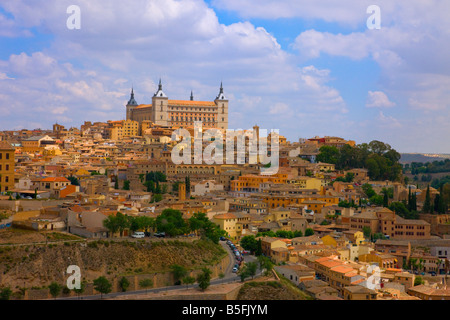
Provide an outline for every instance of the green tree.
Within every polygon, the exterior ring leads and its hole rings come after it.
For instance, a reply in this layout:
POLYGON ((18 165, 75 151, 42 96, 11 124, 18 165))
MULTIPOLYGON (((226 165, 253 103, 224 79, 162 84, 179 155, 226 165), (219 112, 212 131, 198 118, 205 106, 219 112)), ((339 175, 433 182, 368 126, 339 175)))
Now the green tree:
POLYGON ((79 185, 79 181, 76 177, 72 176, 70 176, 66 178, 71 182, 71 185, 79 186, 80 184, 79 185))
POLYGON ((366 195, 368 199, 369 199, 374 196, 377 195, 373 188, 370 184, 367 183, 361 186, 362 189, 366 195))
POLYGON ((383 205, 385 200, 383 195, 375 195, 373 196, 369 199, 370 203, 378 206, 382 206, 383 205))
POLYGON ((153 280, 146 278, 147 279, 143 279, 139 281, 139 285, 141 288, 145 288, 146 289, 146 293, 147 293, 147 289, 151 287, 153 287, 153 280))
POLYGON ((205 239, 209 239, 215 243, 218 244, 221 236, 225 236, 228 234, 223 230, 221 230, 219 226, 215 224, 209 219, 205 213, 200 212, 196 213, 189 219, 188 224, 189 230, 195 232, 205 239))
POLYGON ((103 225, 109 232, 111 237, 113 237, 115 233, 117 233, 119 229, 119 224, 117 218, 116 220, 116 216, 111 215, 102 221, 103 225))
POLYGON ((175 282, 176 285, 180 284, 180 280, 186 276, 187 276, 188 272, 188 270, 183 266, 176 264, 174 264, 170 266, 170 268, 173 274, 175 282))
POLYGON ((130 190, 130 182, 129 180, 125 180, 123 186, 123 190, 130 190))
POLYGON ((80 283, 80 287, 78 288, 74 288, 73 290, 78 296, 79 299, 80 295, 84 293, 86 288, 86 283, 84 281, 80 283))
POLYGON ((169 209, 165 209, 156 219, 156 227, 159 232, 165 232, 168 236, 173 236, 181 235, 189 232, 189 227, 183 218, 182 214, 179 210, 169 209))
POLYGON ((305 237, 311 236, 315 234, 314 233, 313 229, 309 228, 308 227, 305 231, 305 237))
POLYGON ((370 239, 372 234, 372 232, 370 228, 371 227, 363 227, 363 232, 364 236, 366 239, 370 239))
POLYGON ((190 190, 191 186, 190 182, 190 178, 191 177, 187 176, 185 177, 186 193, 187 196, 190 195, 190 190))
POLYGON ((240 243, 243 249, 250 251, 253 253, 257 251, 258 242, 257 241, 255 237, 256 236, 251 235, 247 236, 242 237, 240 243))
POLYGON ((386 209, 389 205, 389 199, 388 192, 384 192, 383 195, 383 207, 386 207, 386 209))
POLYGON ((163 198, 162 194, 156 193, 152 195, 152 198, 150 203, 155 203, 159 202, 163 200, 163 198))
POLYGON ((115 177, 114 189, 117 190, 119 189, 119 180, 117 174, 115 177))
POLYGON ((438 193, 435 197, 435 211, 440 214, 445 214, 446 212, 446 207, 444 197, 444 184, 441 184, 439 188, 439 195, 438 193))
POLYGON ((260 239, 258 239, 257 243, 257 247, 255 251, 255 256, 261 256, 263 252, 262 251, 262 240, 260 239))
POLYGON ((430 188, 428 184, 426 192, 425 199, 422 210, 423 213, 433 213, 433 207, 431 203, 430 188))
POLYGON ((326 163, 335 164, 338 162, 339 156, 339 149, 333 146, 323 146, 319 149, 319 153, 316 157, 317 161, 326 163))
POLYGON ((101 299, 103 298, 103 294, 107 294, 111 292, 112 290, 112 283, 105 278, 107 277, 101 276, 99 277, 93 281, 94 287, 95 290, 101 293, 101 299))
POLYGON ((185 276, 182 280, 182 281, 186 286, 186 288, 190 287, 188 286, 194 284, 196 280, 194 277, 190 276, 185 276))
POLYGON ((117 212, 116 215, 116 221, 118 226, 118 230, 121 238, 123 235, 124 231, 130 227, 130 222, 126 215, 122 214, 121 212, 117 212))
POLYGON ((206 268, 202 268, 202 272, 197 276, 197 281, 201 290, 204 291, 210 286, 211 277, 212 271, 208 268, 204 267, 206 268))
POLYGON ((414 212, 409 211, 407 207, 401 202, 392 202, 390 206, 389 205, 389 209, 395 212, 395 214, 396 214, 403 218, 408 219, 415 219, 419 217, 416 217, 416 213, 414 212))
POLYGON ((263 256, 258 256, 258 260, 260 267, 260 268, 265 270, 265 275, 268 276, 272 271, 273 267, 273 263, 270 258, 263 256))
POLYGON ((369 150, 374 153, 379 155, 383 155, 384 154, 392 148, 389 145, 382 142, 380 141, 374 140, 369 143, 369 150))
POLYGON ((62 290, 62 286, 56 282, 52 282, 49 286, 50 293, 52 296, 52 297, 56 299, 56 297, 60 294, 62 290))
POLYGON ((246 262, 247 272, 248 270, 248 275, 253 278, 256 274, 257 270, 257 263, 255 262, 248 262, 247 264, 246 262))
POLYGON ((130 284, 129 280, 125 277, 122 277, 119 281, 119 288, 120 288, 122 292, 126 292, 130 285, 130 284))
POLYGON ((249 271, 247 265, 248 264, 244 264, 240 269, 238 273, 239 276, 241 280, 241 282, 244 282, 246 278, 248 278, 250 276, 249 271))
POLYGON ((421 276, 416 276, 414 282, 414 286, 416 286, 424 284, 424 281, 421 276))
POLYGON ((379 167, 378 163, 375 159, 371 158, 366 160, 366 167, 368 170, 369 177, 373 180, 377 180, 380 176, 380 173, 381 171, 379 167))
POLYGON ((0 289, 0 300, 9 300, 12 294, 12 289, 11 291, 10 287, 5 287, 0 289))

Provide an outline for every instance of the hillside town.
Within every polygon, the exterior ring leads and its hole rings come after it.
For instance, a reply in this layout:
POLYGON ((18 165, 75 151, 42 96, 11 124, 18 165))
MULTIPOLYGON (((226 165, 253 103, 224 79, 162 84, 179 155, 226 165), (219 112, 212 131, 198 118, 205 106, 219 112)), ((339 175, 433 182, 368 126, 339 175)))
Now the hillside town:
MULTIPOLYGON (((260 136, 257 124, 252 129, 259 142, 265 139, 270 152, 278 152, 278 167, 272 175, 262 174, 262 169, 270 167, 274 163, 250 162, 248 158, 242 163, 211 164, 195 162, 176 164, 172 161, 172 152, 179 142, 173 138, 179 128, 194 133, 194 122, 200 122, 204 129, 228 130, 228 101, 222 84, 214 101, 195 101, 192 92, 189 100, 169 100, 160 81, 158 91, 153 95, 152 104, 137 104, 133 90, 124 111, 127 120, 100 122, 85 121, 79 128, 56 123, 51 130, 35 129, 0 132, 0 232, 12 229, 32 230, 37 232, 60 231, 87 239, 130 238, 139 232, 149 236, 162 230, 127 227, 119 233, 104 222, 119 213, 131 217, 146 217, 155 219, 168 209, 179 211, 186 222, 200 212, 222 230, 225 238, 236 246, 237 251, 262 255, 270 259, 274 270, 312 297, 319 300, 450 300, 450 288, 447 284, 450 255, 450 213, 448 209, 448 184, 438 189, 407 181, 403 176, 398 153, 383 142, 373 141, 363 146, 340 137, 315 137, 289 141, 280 133, 260 136), (365 151, 365 161, 358 163, 355 156, 365 151), (275 135, 277 143, 276 150, 272 142, 275 135)), ((238 150, 232 155, 238 157, 238 150)))

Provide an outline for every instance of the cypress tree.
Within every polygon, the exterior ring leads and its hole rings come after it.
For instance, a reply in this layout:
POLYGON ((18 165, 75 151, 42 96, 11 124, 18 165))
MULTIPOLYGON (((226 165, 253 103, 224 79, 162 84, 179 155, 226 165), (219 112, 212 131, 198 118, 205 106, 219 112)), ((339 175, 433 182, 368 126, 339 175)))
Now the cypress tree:
POLYGON ((384 191, 383 202, 383 207, 388 207, 389 205, 389 198, 387 190, 385 193, 384 191))
POLYGON ((411 210, 409 211, 417 211, 417 196, 415 192, 412 194, 411 201, 411 210))
POLYGON ((423 213, 433 213, 434 209, 431 203, 431 201, 429 185, 428 184, 427 189, 425 199, 422 210, 423 213))
POLYGON ((411 188, 409 187, 408 199, 407 206, 408 210, 411 211, 412 209, 412 199, 411 188))
POLYGON ((437 209, 436 211, 440 214, 445 214, 446 212, 446 205, 444 199, 443 188, 444 184, 441 184, 439 191, 439 199, 437 209))

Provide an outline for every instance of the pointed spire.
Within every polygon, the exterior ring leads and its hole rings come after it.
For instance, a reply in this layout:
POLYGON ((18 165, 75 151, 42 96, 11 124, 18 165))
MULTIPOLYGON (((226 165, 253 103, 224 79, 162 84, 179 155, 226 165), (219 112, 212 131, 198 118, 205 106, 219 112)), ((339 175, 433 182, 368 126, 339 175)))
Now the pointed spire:
POLYGON ((137 106, 138 105, 135 99, 134 94, 134 88, 132 87, 130 100, 128 101, 127 105, 133 106, 137 106))
POLYGON ((194 101, 193 92, 191 89, 191 93, 190 100, 193 101, 194 101))
POLYGON ((222 81, 221 80, 220 91, 217 97, 216 96, 216 100, 226 100, 226 98, 224 94, 223 85, 222 81))
POLYGON ((162 81, 160 77, 159 81, 158 90, 154 95, 154 97, 163 97, 167 98, 166 94, 162 91, 162 81))

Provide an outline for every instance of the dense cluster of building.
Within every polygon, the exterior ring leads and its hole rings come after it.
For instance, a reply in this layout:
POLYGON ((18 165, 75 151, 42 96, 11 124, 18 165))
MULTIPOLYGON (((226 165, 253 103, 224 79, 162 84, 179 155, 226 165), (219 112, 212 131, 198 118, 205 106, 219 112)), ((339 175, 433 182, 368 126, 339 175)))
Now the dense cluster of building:
MULTIPOLYGON (((416 274, 404 270, 438 274, 447 273, 450 256, 450 214, 436 216, 424 213, 418 220, 406 220, 387 208, 372 206, 359 206, 366 197, 361 186, 368 183, 377 191, 386 188, 393 188, 393 201, 405 200, 410 189, 417 194, 419 210, 423 203, 426 191, 388 181, 370 181, 366 169, 338 171, 333 164, 316 162, 320 146, 327 145, 341 147, 346 144, 354 146, 354 142, 335 137, 317 137, 291 142, 279 135, 279 169, 275 175, 261 175, 262 164, 175 164, 171 159, 171 152, 177 142, 172 139, 173 132, 180 128, 192 131, 194 122, 200 120, 205 128, 228 129, 228 101, 221 86, 218 96, 213 102, 194 101, 192 92, 190 100, 169 100, 160 84, 149 105, 137 105, 133 90, 126 108, 126 120, 91 123, 87 121, 79 128, 66 129, 63 125, 55 124, 52 130, 28 130, 6 131, 0 132, 0 211, 4 213, 0 228, 16 227, 37 230, 61 230, 89 238, 109 237, 109 232, 103 225, 103 220, 119 212, 132 216, 144 215, 156 218, 165 208, 179 209, 187 220, 196 212, 204 213, 237 243, 244 236, 254 236, 261 240, 263 253, 276 263, 278 271, 314 297, 324 299, 449 299, 450 293, 437 275, 435 281, 414 287, 416 274), (150 192, 146 183, 147 174, 160 171, 166 178, 159 183, 159 191, 150 192), (305 234, 312 231, 314 235, 289 238, 262 236, 264 232, 288 231, 305 234), (375 285, 370 285, 374 264, 381 268, 375 285), (352 182, 335 181, 339 177, 344 177, 350 172, 354 178, 352 182), (372 242, 369 235, 382 234, 382 239, 372 242), (341 202, 354 203, 355 207, 340 207, 341 202), (155 193, 161 196, 156 202, 155 193)), ((439 192, 431 189, 431 197, 439 192)))

